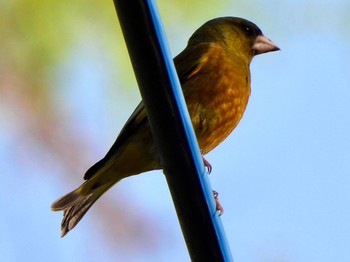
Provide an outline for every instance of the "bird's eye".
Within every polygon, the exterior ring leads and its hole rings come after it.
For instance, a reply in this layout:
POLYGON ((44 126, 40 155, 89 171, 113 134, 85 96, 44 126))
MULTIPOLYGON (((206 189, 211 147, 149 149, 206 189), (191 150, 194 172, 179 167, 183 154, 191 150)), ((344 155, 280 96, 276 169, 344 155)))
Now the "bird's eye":
POLYGON ((244 32, 248 35, 250 35, 254 32, 253 31, 249 26, 245 25, 243 25, 242 28, 244 32))

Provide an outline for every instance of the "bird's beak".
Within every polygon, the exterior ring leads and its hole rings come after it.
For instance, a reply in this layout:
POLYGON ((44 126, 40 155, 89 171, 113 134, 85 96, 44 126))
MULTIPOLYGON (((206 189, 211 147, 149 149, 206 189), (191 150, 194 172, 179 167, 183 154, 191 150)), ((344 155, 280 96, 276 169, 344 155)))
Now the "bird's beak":
POLYGON ((266 37, 262 35, 258 35, 260 36, 257 36, 253 44, 253 45, 252 49, 255 51, 255 55, 261 54, 269 52, 276 51, 280 50, 280 48, 269 39, 266 37))

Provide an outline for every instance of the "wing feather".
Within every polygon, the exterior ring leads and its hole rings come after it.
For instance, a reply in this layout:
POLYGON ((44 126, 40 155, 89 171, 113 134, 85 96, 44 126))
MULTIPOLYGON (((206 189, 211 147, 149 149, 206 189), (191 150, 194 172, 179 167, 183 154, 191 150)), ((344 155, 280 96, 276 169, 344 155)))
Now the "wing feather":
MULTIPOLYGON (((212 49, 212 44, 208 43, 204 43, 202 44, 198 44, 194 46, 189 46, 182 52, 174 58, 174 62, 181 85, 183 86, 186 81, 197 74, 207 62, 210 56, 212 49)), ((85 181, 89 179, 102 167, 117 153, 119 148, 134 134, 135 134, 140 126, 145 124, 148 120, 146 111, 142 101, 141 101, 132 114, 122 129, 114 144, 107 153, 104 158, 99 161, 87 170, 84 176, 85 181)))
POLYGON ((135 134, 139 127, 144 124, 147 120, 147 116, 146 111, 142 102, 142 100, 127 121, 114 143, 103 159, 102 159, 89 168, 85 174, 83 179, 88 180, 116 153, 121 146, 134 134, 135 134))

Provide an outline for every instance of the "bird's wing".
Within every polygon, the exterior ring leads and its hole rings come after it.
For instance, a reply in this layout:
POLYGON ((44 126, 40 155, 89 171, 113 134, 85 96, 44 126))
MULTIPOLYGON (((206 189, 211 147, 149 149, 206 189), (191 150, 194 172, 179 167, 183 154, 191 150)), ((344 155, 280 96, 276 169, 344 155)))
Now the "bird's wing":
POLYGON ((190 78, 196 75, 205 65, 209 59, 213 51, 215 51, 214 44, 206 43, 203 43, 192 46, 187 46, 181 53, 174 58, 174 62, 180 82, 182 85, 190 78))
POLYGON ((96 163, 91 167, 87 171, 84 176, 84 179, 87 180, 93 176, 108 160, 112 157, 125 142, 129 138, 134 134, 137 129, 147 121, 147 115, 142 100, 127 121, 121 131, 113 145, 107 153, 105 157, 96 163))
MULTIPOLYGON (((192 47, 188 47, 177 56, 174 59, 175 66, 182 86, 184 82, 196 74, 206 63, 208 61, 213 48, 211 44, 206 43, 204 44, 199 44, 192 47)), ((136 131, 143 124, 148 121, 147 114, 144 106, 142 100, 132 114, 122 129, 120 133, 115 142, 108 152, 105 157, 88 169, 84 176, 84 179, 87 180, 93 176, 108 160, 114 156, 118 150, 136 131)))

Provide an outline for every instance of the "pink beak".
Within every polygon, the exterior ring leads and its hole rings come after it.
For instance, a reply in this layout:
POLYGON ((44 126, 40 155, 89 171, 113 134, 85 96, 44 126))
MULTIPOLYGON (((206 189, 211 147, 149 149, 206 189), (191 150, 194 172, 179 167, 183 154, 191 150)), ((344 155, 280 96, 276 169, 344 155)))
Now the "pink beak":
POLYGON ((280 48, 269 39, 266 37, 262 35, 259 35, 255 40, 252 48, 255 52, 255 55, 257 55, 269 52, 276 51, 280 50, 280 48))

